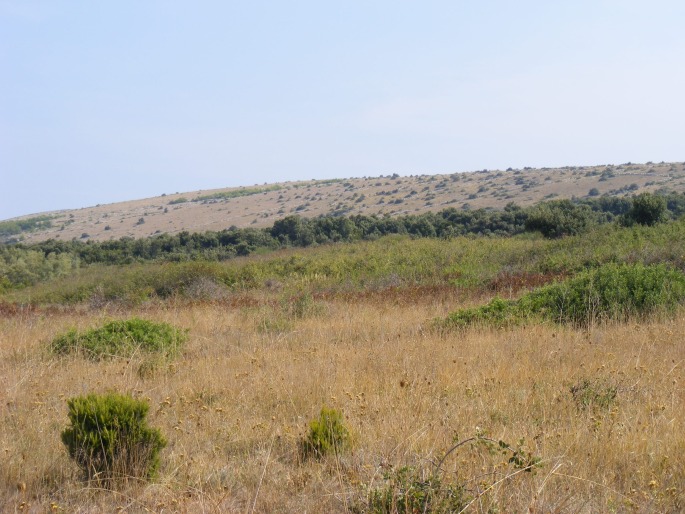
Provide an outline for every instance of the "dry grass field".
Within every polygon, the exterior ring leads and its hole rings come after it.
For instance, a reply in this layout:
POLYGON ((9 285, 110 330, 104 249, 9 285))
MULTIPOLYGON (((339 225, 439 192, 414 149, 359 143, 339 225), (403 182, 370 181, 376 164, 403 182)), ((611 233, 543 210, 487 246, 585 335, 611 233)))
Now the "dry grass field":
POLYGON ((0 388, 2 395, 0 426, 0 512, 366 512, 370 491, 389 487, 384 478, 409 465, 419 472, 439 474, 443 484, 463 485, 467 494, 466 512, 590 513, 595 512, 682 512, 685 508, 685 343, 685 313, 648 323, 600 325, 586 330, 542 325, 503 330, 481 328, 443 333, 430 329, 430 320, 458 308, 460 301, 447 289, 414 294, 318 298, 287 318, 277 300, 266 292, 250 306, 221 303, 175 305, 171 303, 114 311, 79 309, 19 311, 0 317, 0 388), (67 397, 111 389, 150 401, 149 421, 168 438, 158 479, 148 483, 131 481, 112 491, 82 482, 59 437, 67 422, 67 397), (133 315, 189 329, 190 338, 181 356, 167 362, 142 355, 96 362, 76 356, 55 357, 46 348, 53 337, 71 327, 86 328, 133 315), (297 446, 323 405, 341 410, 354 439, 349 451, 320 459, 303 459, 297 446), (480 444, 465 444, 450 453, 438 471, 435 465, 455 443, 476 436, 502 440, 541 461, 530 473, 480 444))

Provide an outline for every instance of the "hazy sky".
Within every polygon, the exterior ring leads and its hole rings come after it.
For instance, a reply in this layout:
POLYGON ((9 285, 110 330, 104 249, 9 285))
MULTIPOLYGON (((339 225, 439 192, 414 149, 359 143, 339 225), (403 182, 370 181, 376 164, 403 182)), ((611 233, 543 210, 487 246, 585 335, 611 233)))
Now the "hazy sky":
POLYGON ((497 168, 685 160, 685 3, 681 0, 468 1, 396 0, 297 1, 49 0, 0 0, 0 219, 47 210, 73 208, 175 192, 300 179, 444 173, 497 168))

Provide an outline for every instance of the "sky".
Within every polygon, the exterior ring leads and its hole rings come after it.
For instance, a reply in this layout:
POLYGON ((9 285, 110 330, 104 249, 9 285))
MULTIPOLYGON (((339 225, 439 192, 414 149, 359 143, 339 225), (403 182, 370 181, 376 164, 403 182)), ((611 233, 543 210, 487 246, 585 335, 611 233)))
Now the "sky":
POLYGON ((685 160, 685 1, 581 0, 559 2, 524 0, 353 0, 339 1, 125 0, 92 2, 81 0, 0 0, 0 219, 53 210, 82 207, 181 192, 295 180, 448 173, 477 170, 685 160))

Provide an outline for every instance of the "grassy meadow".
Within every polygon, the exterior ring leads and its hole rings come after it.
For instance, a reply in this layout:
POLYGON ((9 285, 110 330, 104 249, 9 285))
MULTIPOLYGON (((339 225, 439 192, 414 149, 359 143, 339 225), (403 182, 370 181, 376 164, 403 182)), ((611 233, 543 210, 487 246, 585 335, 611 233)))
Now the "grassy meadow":
POLYGON ((685 223, 675 222, 649 227, 605 226, 581 236, 549 240, 531 234, 507 238, 415 239, 391 236, 374 241, 285 250, 226 261, 80 267, 74 274, 3 294, 0 305, 0 381, 3 397, 0 425, 0 510, 8 512, 459 512, 682 512, 685 508, 685 372, 685 309, 639 318, 577 326, 546 321, 501 328, 481 324, 452 330, 436 328, 435 320, 499 297, 514 300, 534 288, 607 263, 663 263, 676 270, 685 270, 685 223), (131 478, 112 488, 85 481, 59 438, 67 423, 67 398, 110 390, 149 402, 148 421, 168 439, 157 477, 150 481, 131 478), (179 353, 169 356, 142 351, 96 360, 77 354, 56 354, 49 349, 53 339, 74 329, 81 332, 131 317, 167 323, 187 332, 187 340, 179 353), (343 451, 309 459, 299 448, 322 406, 341 411, 351 442, 343 451))

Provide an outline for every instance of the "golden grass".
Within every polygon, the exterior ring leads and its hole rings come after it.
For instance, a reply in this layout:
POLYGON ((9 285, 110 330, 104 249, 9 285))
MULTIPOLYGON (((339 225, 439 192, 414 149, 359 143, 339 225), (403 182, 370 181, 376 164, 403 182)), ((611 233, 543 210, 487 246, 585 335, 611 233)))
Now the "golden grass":
POLYGON ((145 356, 94 363, 77 357, 57 358, 45 352, 46 342, 72 325, 82 329, 102 324, 107 317, 101 312, 12 315, 0 319, 0 383, 2 398, 0 425, 0 510, 130 511, 201 512, 343 512, 364 504, 364 487, 381 487, 383 472, 406 464, 429 469, 454 443, 479 433, 514 444, 523 438, 525 447, 544 462, 535 473, 518 472, 498 456, 466 444, 448 457, 442 469, 443 481, 464 483, 472 494, 491 488, 469 507, 469 512, 486 512, 494 506, 501 512, 678 512, 685 508, 685 391, 683 387, 685 313, 669 321, 599 327, 586 331, 539 325, 507 331, 479 330, 441 334, 425 329, 426 321, 454 309, 447 298, 406 304, 374 298, 371 302, 331 298, 303 317, 286 317, 281 307, 171 306, 119 314, 137 315, 191 329, 183 355, 172 361, 155 361, 145 356), (169 440, 158 481, 129 485, 117 491, 100 490, 83 483, 60 441, 60 433, 67 423, 67 397, 106 390, 125 392, 150 401, 150 425, 159 427, 169 440), (343 411, 354 438, 353 450, 341 456, 302 462, 296 445, 324 404, 343 411), (580 407, 569 390, 584 379, 617 388, 617 398, 607 406, 580 407), (264 323, 279 316, 283 323, 264 323))

